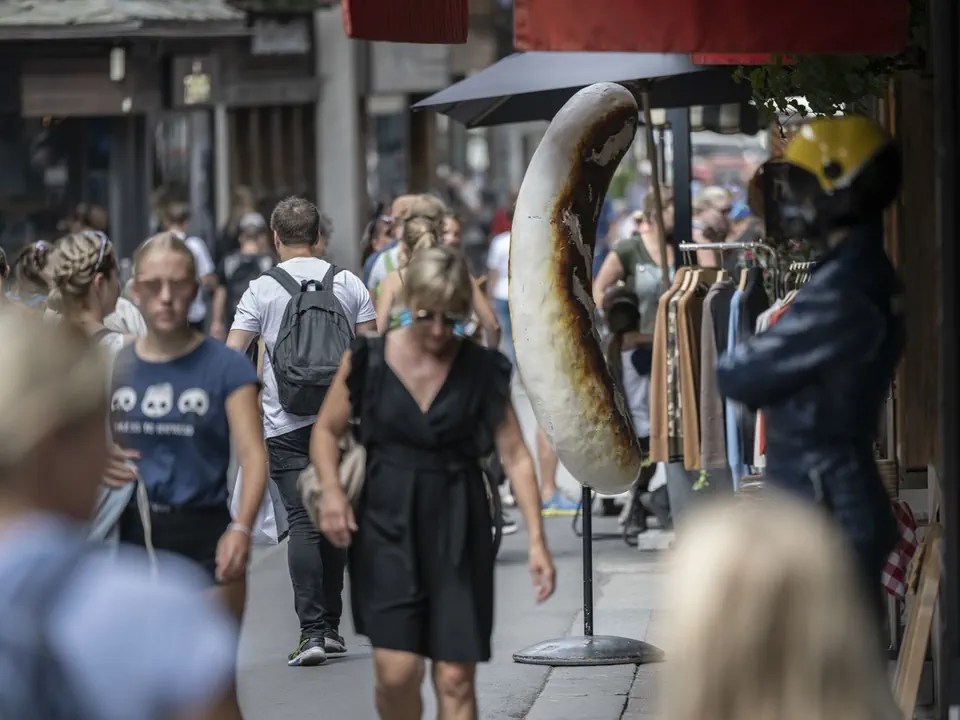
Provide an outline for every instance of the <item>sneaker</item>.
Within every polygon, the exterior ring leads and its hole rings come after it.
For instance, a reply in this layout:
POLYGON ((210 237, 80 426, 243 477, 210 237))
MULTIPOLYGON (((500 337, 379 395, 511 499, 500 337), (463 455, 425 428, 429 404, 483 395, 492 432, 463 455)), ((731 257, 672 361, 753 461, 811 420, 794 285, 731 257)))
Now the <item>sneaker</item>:
POLYGON ((516 500, 512 493, 508 482, 504 482, 499 486, 499 490, 502 506, 511 508, 516 507, 516 500))
POLYGON ((323 644, 325 652, 329 655, 339 655, 347 652, 345 641, 343 637, 333 630, 324 631, 323 644))
POLYGON ((506 514, 503 514, 501 531, 503 536, 513 535, 519 531, 519 526, 517 522, 506 514))
POLYGON ((542 515, 545 517, 572 516, 576 514, 579 509, 579 503, 567 498, 558 490, 550 499, 542 503, 542 515))
POLYGON ((324 648, 325 643, 324 639, 302 637, 300 643, 296 650, 291 653, 288 657, 288 666, 297 667, 318 666, 324 664, 327 659, 327 654, 324 648))

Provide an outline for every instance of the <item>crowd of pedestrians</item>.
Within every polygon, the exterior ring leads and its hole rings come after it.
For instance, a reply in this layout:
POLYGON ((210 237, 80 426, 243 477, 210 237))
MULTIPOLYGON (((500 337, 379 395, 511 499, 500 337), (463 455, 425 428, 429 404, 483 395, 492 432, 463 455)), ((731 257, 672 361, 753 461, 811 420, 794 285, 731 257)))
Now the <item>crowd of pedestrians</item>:
MULTIPOLYGON (((527 526, 536 598, 543 601, 554 591, 554 571, 541 520, 544 510, 535 467, 511 404, 511 360, 498 352, 502 329, 483 278, 472 278, 461 251, 459 221, 432 195, 403 196, 373 224, 366 280, 325 260, 330 222, 305 198, 289 198, 277 204, 268 221, 248 208, 213 249, 189 232, 189 207, 174 202, 162 210, 163 229, 136 248, 129 282, 122 283, 120 258, 109 236, 79 215, 64 238, 28 245, 11 261, 0 255, 1 322, 12 340, 0 348, 5 393, 22 385, 37 391, 20 399, 22 428, 6 413, 0 460, 0 523, 18 523, 37 539, 27 558, 0 544, 1 605, 14 614, 32 612, 31 596, 55 596, 54 608, 25 625, 21 642, 43 641, 27 651, 36 661, 16 669, 31 681, 13 692, 0 685, 2 717, 27 717, 17 708, 51 706, 42 717, 240 718, 234 679, 238 628, 243 617, 251 540, 269 483, 277 488, 288 522, 288 563, 301 632, 287 661, 292 666, 318 665, 348 649, 341 633, 344 575, 350 546, 353 622, 373 642, 377 708, 383 719, 420 717, 420 686, 429 661, 443 719, 476 717, 475 667, 491 656, 494 551, 487 461, 498 458, 527 526), (339 478, 340 442, 355 420, 369 457, 363 494, 356 508, 345 504, 339 478), (142 653, 116 650, 139 631, 123 624, 162 603, 142 653), (324 492, 303 498, 300 477, 312 462, 324 492), (107 693, 101 676, 121 664, 130 680, 107 693), (67 574, 34 571, 37 552, 55 568, 78 566, 67 574), (108 606, 111 588, 130 616, 108 606), (61 682, 68 686, 51 699, 48 687, 61 682), (58 709, 61 699, 76 704, 75 712, 58 709), (84 629, 62 629, 79 616, 84 629), (83 464, 82 478, 70 473, 75 463, 83 464)), ((556 495, 553 475, 544 485, 556 495)), ((0 649, 0 665, 13 661, 0 649)))

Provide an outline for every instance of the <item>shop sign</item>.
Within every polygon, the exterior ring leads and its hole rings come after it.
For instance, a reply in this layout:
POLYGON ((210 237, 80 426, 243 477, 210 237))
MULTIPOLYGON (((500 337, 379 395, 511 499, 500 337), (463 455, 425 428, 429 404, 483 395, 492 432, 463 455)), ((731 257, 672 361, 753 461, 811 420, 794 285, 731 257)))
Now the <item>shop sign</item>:
POLYGON ((214 56, 203 56, 201 57, 179 57, 174 59, 174 88, 173 95, 175 107, 201 107, 211 105, 217 102, 219 90, 219 78, 218 65, 214 56))
POLYGON ((302 55, 308 53, 311 47, 310 32, 306 18, 294 18, 285 20, 258 18, 253 22, 253 31, 251 53, 256 56, 269 55, 302 55))
POLYGON ((430 93, 446 87, 450 81, 450 47, 443 45, 396 43, 384 42, 371 45, 371 84, 373 93, 430 93))

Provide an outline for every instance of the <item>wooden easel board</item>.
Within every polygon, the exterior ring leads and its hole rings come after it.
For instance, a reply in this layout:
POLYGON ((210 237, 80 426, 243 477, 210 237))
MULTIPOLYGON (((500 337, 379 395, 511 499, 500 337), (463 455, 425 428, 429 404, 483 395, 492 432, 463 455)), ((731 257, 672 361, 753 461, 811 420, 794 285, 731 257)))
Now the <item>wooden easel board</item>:
POLYGON ((909 720, 913 718, 923 667, 929 642, 942 574, 941 552, 942 544, 940 528, 935 525, 930 525, 921 550, 923 556, 919 579, 911 607, 899 656, 894 681, 894 696, 905 719, 909 720))

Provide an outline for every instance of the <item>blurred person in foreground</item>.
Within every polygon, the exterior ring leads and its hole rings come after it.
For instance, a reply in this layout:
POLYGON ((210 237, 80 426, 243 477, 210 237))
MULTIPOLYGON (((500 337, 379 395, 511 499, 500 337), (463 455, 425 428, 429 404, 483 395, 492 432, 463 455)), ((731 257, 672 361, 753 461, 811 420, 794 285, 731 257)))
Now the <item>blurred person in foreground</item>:
POLYGON ((693 515, 679 537, 665 605, 672 609, 667 653, 672 667, 666 678, 665 715, 675 720, 902 720, 893 698, 870 609, 858 583, 856 565, 848 545, 825 513, 787 498, 763 497, 723 503, 693 515))
POLYGON ((203 584, 188 566, 174 567, 161 579, 150 577, 144 556, 131 549, 112 556, 86 543, 86 525, 94 508, 108 457, 106 367, 99 348, 71 324, 43 323, 23 313, 0 309, 0 376, 0 406, 18 411, 0 413, 0 614, 0 717, 69 720, 236 720, 241 717, 232 700, 237 626, 202 589, 203 584))

